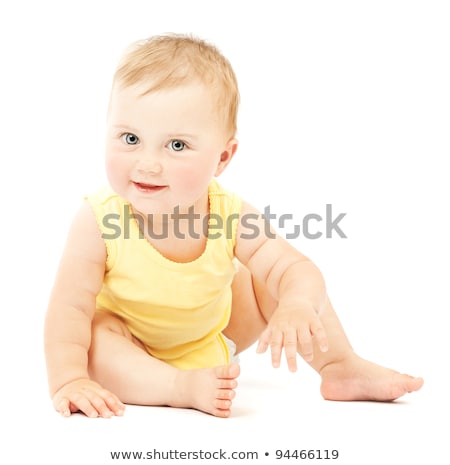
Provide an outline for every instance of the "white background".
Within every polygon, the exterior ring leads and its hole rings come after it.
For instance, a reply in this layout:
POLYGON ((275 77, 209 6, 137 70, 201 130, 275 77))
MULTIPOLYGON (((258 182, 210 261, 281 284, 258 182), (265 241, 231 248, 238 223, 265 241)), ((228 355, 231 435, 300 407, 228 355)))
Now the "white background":
POLYGON ((259 462, 273 463, 276 449, 339 449, 341 464, 371 463, 444 463, 450 454, 440 425, 448 424, 448 376, 449 192, 450 54, 450 16, 446 2, 428 1, 202 1, 33 1, 2 2, 0 9, 1 230, 3 333, 1 339, 2 404, 0 423, 7 428, 0 450, 7 463, 77 463, 110 464, 109 451, 185 450, 215 449, 259 451, 259 462), (48 297, 71 216, 85 193, 103 184, 103 146, 106 109, 112 74, 120 54, 130 42, 163 32, 191 32, 216 44, 230 60, 239 79, 242 101, 239 122, 240 149, 221 182, 261 209, 270 204, 273 212, 293 214, 298 223, 308 212, 324 215, 326 203, 332 204, 334 213, 348 213, 340 225, 349 238, 306 240, 303 236, 292 242, 318 264, 325 276, 333 303, 357 352, 374 361, 425 378, 424 390, 394 404, 334 403, 320 400, 318 377, 303 364, 297 375, 270 368, 269 357, 254 355, 253 349, 243 355, 241 383, 232 419, 220 420, 197 412, 163 408, 130 407, 125 418, 93 421, 78 415, 64 420, 53 412, 47 392, 42 346, 42 326, 48 297))

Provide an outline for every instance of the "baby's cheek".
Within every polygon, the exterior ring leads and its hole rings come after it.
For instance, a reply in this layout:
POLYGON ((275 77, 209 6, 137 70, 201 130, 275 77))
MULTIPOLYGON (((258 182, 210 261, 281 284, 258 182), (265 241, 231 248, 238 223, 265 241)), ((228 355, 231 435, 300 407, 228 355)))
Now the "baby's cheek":
POLYGON ((196 190, 197 187, 199 183, 199 177, 195 175, 197 174, 195 172, 193 173, 189 173, 189 172, 179 177, 180 182, 179 184, 182 189, 188 191, 192 190, 196 190))
POLYGON ((121 184, 126 176, 127 170, 120 158, 112 156, 107 156, 105 160, 105 168, 108 179, 113 186, 113 188, 115 184, 121 184))
POLYGON ((198 172, 197 170, 186 171, 179 174, 179 185, 180 189, 184 191, 188 195, 195 197, 199 197, 207 188, 210 180, 210 176, 205 173, 198 172))

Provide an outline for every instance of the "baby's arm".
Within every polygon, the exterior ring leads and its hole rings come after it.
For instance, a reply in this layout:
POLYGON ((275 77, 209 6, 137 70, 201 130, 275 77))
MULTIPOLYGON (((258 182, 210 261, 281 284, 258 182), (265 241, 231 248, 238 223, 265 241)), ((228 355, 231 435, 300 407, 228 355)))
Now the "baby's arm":
POLYGON ((54 406, 63 416, 69 416, 71 412, 80 410, 90 417, 120 415, 123 411, 124 407, 117 397, 90 379, 88 372, 88 354, 91 336, 91 324, 96 306, 96 297, 101 288, 105 271, 106 251, 92 209, 85 201, 77 214, 70 229, 67 241, 59 267, 54 287, 51 295, 45 323, 45 348, 49 387, 54 406))
POLYGON ((237 233, 235 252, 237 258, 247 267, 255 278, 265 284, 272 295, 278 302, 278 306, 269 321, 267 329, 261 335, 257 351, 261 353, 266 351, 270 344, 273 366, 278 367, 283 347, 290 371, 296 371, 296 356, 298 348, 306 361, 313 360, 313 348, 312 337, 314 336, 319 344, 320 350, 324 352, 328 350, 328 341, 319 316, 327 300, 325 284, 321 273, 315 265, 286 241, 275 233, 257 210, 247 203, 243 202, 237 233), (246 227, 246 223, 251 223, 251 227, 246 227), (252 219, 246 222, 243 218, 252 219))

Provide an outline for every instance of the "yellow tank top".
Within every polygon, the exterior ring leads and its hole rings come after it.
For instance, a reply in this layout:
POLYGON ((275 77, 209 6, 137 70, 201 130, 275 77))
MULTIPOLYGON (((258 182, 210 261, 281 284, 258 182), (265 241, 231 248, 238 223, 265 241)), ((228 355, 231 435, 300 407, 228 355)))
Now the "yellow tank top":
POLYGON ((131 206, 108 187, 86 197, 92 206, 107 249, 107 259, 103 287, 97 298, 97 310, 111 312, 123 320, 133 335, 144 344, 149 354, 178 368, 185 369, 216 366, 229 363, 229 352, 221 332, 227 326, 231 311, 231 285, 236 268, 233 258, 237 223, 241 207, 241 199, 234 194, 227 192, 214 179, 209 186, 210 221, 206 246, 202 255, 191 262, 179 263, 167 259, 144 238, 136 220, 131 218, 131 206))

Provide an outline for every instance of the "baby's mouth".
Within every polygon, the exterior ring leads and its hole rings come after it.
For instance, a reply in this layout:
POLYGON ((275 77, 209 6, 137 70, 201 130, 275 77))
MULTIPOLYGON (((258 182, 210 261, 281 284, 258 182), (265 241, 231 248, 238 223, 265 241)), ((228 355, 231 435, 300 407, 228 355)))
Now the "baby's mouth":
POLYGON ((134 186, 141 192, 145 193, 149 193, 158 192, 166 188, 167 186, 162 185, 158 185, 146 183, 136 182, 133 181, 134 186))

